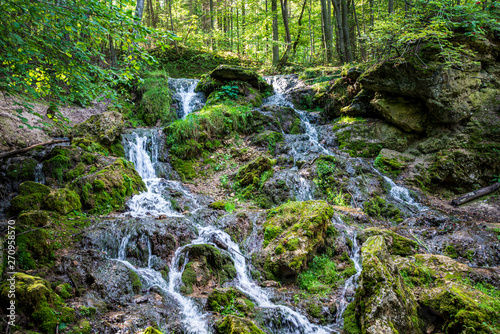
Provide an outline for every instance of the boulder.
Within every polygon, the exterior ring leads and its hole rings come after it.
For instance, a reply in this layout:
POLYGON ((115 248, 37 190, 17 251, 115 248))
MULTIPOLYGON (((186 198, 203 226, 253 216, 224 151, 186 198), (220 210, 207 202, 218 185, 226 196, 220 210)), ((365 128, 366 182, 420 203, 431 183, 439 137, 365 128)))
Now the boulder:
POLYGON ((123 115, 117 112, 111 111, 98 114, 92 116, 87 120, 75 126, 71 135, 74 138, 81 138, 83 137, 102 144, 102 145, 109 146, 113 144, 123 131, 124 125, 123 115))
POLYGON ((238 66, 226 65, 221 65, 211 72, 203 76, 196 88, 195 91, 200 92, 198 91, 204 92, 208 95, 217 89, 230 83, 236 81, 245 82, 262 93, 267 92, 272 92, 272 86, 267 83, 261 76, 257 74, 254 70, 238 66))
POLYGON ((254 310, 254 303, 249 300, 243 293, 235 288, 231 287, 229 288, 218 288, 213 291, 209 296, 207 300, 207 307, 211 310, 217 312, 222 313, 226 310, 232 309, 236 309, 240 313, 248 317, 254 310))
POLYGON ((397 267, 391 257, 384 236, 376 235, 368 238, 362 246, 362 264, 363 270, 361 274, 354 304, 349 311, 345 313, 345 320, 356 321, 363 333, 378 334, 416 333, 421 334, 421 325, 418 315, 418 305, 413 294, 401 276, 397 267))
POLYGON ((251 320, 233 315, 227 315, 221 323, 217 325, 217 333, 220 334, 266 334, 262 330, 257 327, 251 320))
POLYGON ((377 94, 371 103, 382 115, 387 121, 409 132, 424 132, 427 118, 427 110, 417 101, 411 100, 407 98, 399 97, 394 97, 383 94, 377 94))
POLYGON ((11 204, 11 209, 14 213, 18 213, 22 211, 37 210, 41 209, 44 205, 45 197, 51 192, 51 188, 42 184, 31 181, 26 181, 19 186, 19 191, 17 196, 12 199, 11 204))
POLYGON ((335 229, 329 224, 335 210, 324 201, 306 201, 304 202, 290 202, 268 211, 267 219, 263 226, 263 233, 264 243, 258 260, 263 268, 266 279, 294 279, 304 269, 315 254, 317 249, 324 246, 328 229, 335 229))
POLYGON ((236 176, 236 180, 241 187, 246 187, 253 184, 259 184, 261 175, 267 171, 271 171, 274 164, 273 160, 265 157, 260 157, 242 167, 238 171, 236 176))
POLYGON ((70 188, 80 195, 84 209, 88 210, 94 214, 106 214, 116 210, 123 210, 126 200, 131 196, 146 190, 146 186, 132 164, 124 159, 118 158, 111 164, 94 173, 87 174, 77 179, 71 183, 70 188))
POLYGON ((299 115, 295 112, 293 108, 274 105, 263 106, 262 110, 267 113, 271 115, 276 121, 279 125, 282 132, 286 134, 299 134, 305 132, 301 127, 301 121, 299 115))
POLYGON ((66 215, 74 211, 80 211, 82 206, 80 201, 80 197, 73 191, 66 188, 52 190, 46 197, 44 205, 46 209, 57 212, 63 215, 66 215))

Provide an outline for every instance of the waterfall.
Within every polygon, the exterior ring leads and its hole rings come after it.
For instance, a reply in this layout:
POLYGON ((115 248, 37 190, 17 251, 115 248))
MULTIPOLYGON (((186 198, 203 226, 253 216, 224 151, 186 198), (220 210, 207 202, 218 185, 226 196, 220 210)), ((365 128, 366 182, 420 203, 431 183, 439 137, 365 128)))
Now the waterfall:
POLYGON ((159 130, 150 130, 152 131, 134 132, 130 133, 123 136, 125 146, 128 150, 128 157, 129 161, 133 162, 137 171, 145 183, 148 191, 139 194, 132 197, 127 204, 129 208, 128 214, 133 217, 156 216, 162 215, 172 217, 179 217, 180 215, 173 211, 170 201, 165 199, 162 195, 162 191, 165 187, 163 179, 156 176, 155 166, 158 162, 158 134, 159 130))
POLYGON ((336 323, 341 329, 343 326, 343 314, 348 306, 354 299, 358 283, 358 279, 362 272, 362 264, 360 248, 359 244, 357 240, 357 234, 355 230, 347 226, 339 217, 335 217, 339 226, 340 224, 345 230, 345 236, 351 240, 352 247, 349 256, 353 262, 355 267, 356 273, 345 281, 344 286, 342 289, 339 300, 337 302, 337 308, 336 323))
POLYGON ((206 100, 205 94, 201 92, 195 92, 195 89, 199 81, 200 80, 194 79, 179 79, 169 78, 168 81, 169 87, 174 93, 172 97, 174 101, 178 104, 178 118, 185 119, 188 114, 194 111, 202 108, 206 100))
POLYGON ((43 172, 43 163, 37 163, 34 173, 34 181, 38 183, 45 184, 45 176, 43 172))

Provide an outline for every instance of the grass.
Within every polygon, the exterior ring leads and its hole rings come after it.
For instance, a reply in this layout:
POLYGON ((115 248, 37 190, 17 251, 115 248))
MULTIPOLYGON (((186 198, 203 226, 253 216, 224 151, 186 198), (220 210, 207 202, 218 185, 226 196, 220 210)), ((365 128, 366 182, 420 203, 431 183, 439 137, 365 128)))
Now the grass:
POLYGON ((325 255, 318 256, 315 256, 308 269, 299 275, 298 278, 299 287, 304 290, 310 293, 321 293, 331 291, 332 287, 337 286, 338 283, 344 279, 341 276, 337 271, 335 262, 325 255))

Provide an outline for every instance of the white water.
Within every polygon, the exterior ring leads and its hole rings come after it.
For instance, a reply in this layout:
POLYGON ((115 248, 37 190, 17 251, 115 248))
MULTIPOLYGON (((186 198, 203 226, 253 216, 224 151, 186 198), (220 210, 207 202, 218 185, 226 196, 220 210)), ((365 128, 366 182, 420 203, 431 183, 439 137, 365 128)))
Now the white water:
POLYGON ((200 92, 195 92, 196 85, 198 84, 199 80, 195 79, 179 79, 169 78, 168 82, 171 89, 174 93, 173 98, 178 104, 178 116, 184 120, 188 114, 194 111, 202 108, 204 103, 206 99, 204 93, 200 92))
POLYGON ((151 243, 148 237, 148 245, 149 255, 147 268, 136 268, 131 263, 126 260, 126 248, 130 238, 129 234, 121 240, 117 261, 123 264, 138 274, 148 289, 152 287, 158 287, 166 294, 171 295, 179 303, 183 317, 182 323, 187 333, 194 334, 205 334, 209 333, 207 329, 206 314, 202 313, 192 299, 184 296, 178 292, 178 288, 181 284, 182 273, 189 258, 186 256, 185 261, 179 270, 178 268, 180 255, 183 249, 200 241, 199 238, 195 240, 190 244, 177 249, 173 258, 168 277, 168 283, 164 279, 161 273, 151 268, 152 267, 153 257, 151 249, 151 243))
POLYGON ((35 166, 34 179, 35 179, 34 181, 38 183, 45 184, 45 176, 43 172, 43 163, 37 163, 36 168, 35 166))
POLYGON ((139 135, 137 132, 124 137, 129 147, 128 156, 129 161, 133 162, 137 171, 146 185, 147 191, 134 196, 130 200, 127 204, 129 208, 128 214, 133 217, 160 216, 178 217, 182 216, 173 210, 169 201, 162 197, 161 192, 164 188, 162 184, 163 179, 157 177, 154 167, 154 163, 158 162, 158 148, 155 142, 156 137, 154 135, 150 137, 145 134, 139 135), (151 157, 148 152, 148 148, 151 153, 151 157))
MULTIPOLYGON (((362 269, 362 261, 361 256, 360 247, 357 241, 357 234, 355 230, 348 227, 345 231, 347 235, 345 236, 350 238, 352 246, 351 251, 349 255, 350 259, 354 262, 356 273, 345 281, 344 286, 341 292, 339 300, 337 302, 337 308, 336 323, 341 329, 343 326, 343 314, 350 303, 354 300, 355 294, 356 288, 357 290, 359 276, 361 275, 362 269)), ((340 218, 336 218, 339 224, 340 224, 345 228, 347 227, 340 218)))

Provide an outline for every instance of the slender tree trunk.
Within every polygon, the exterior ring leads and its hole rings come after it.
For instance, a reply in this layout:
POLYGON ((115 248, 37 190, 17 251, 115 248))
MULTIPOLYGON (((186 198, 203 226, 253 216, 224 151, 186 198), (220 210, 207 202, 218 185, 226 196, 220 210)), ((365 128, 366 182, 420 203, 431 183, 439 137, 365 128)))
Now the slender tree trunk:
MULTIPOLYGON (((173 0, 167 0, 168 2, 168 8, 170 20, 170 28, 172 33, 174 33, 174 27, 172 11, 172 4, 173 0)), ((174 44, 176 52, 176 54, 180 54, 179 53, 178 45, 176 40, 174 40, 174 44)))
POLYGON ((347 1, 345 0, 341 0, 342 8, 342 23, 344 34, 343 33, 344 38, 343 45, 344 43, 345 55, 345 62, 349 63, 350 62, 352 61, 352 52, 350 48, 349 28, 348 19, 348 10, 347 1))
POLYGON ((327 0, 321 0, 321 9, 323 22, 323 26, 325 43, 325 47, 326 59, 327 63, 331 63, 333 60, 333 33, 331 25, 331 14, 328 10, 327 0))
POLYGON ((272 49, 273 57, 273 65, 277 65, 279 61, 279 52, 278 37, 279 39, 278 32, 278 28, 277 7, 277 0, 271 0, 271 8, 273 20, 272 19, 273 40, 273 45, 272 49))
POLYGON ((138 19, 139 23, 142 19, 144 8, 144 0, 137 0, 136 7, 136 18, 138 19))
POLYGON ((314 54, 314 46, 313 35, 311 27, 311 20, 312 4, 312 0, 310 0, 309 3, 309 14, 308 23, 310 42, 310 62, 312 62, 314 54))
POLYGON ((369 0, 370 10, 370 23, 371 29, 373 29, 374 23, 374 5, 373 1, 375 0, 369 0))
POLYGON ((287 4, 287 0, 280 0, 281 4, 282 15, 285 31, 285 41, 286 47, 284 52, 277 66, 279 68, 283 67, 287 62, 288 60, 289 54, 291 47, 291 37, 289 27, 287 4))
POLYGON ((388 13, 391 14, 394 12, 394 0, 388 0, 388 13))
POLYGON ((332 0, 332 4, 334 8, 335 19, 336 23, 336 30, 338 31, 337 42, 337 52, 339 56, 341 63, 346 63, 346 59, 347 55, 345 44, 345 39, 344 34, 345 36, 344 26, 342 23, 342 16, 341 5, 340 0, 332 0))
POLYGON ((359 40, 359 45, 362 58, 363 61, 367 60, 366 59, 366 57, 363 45, 361 38, 362 38, 361 34, 358 20, 356 12, 356 9, 354 0, 352 0, 352 3, 355 21, 357 29, 359 40))
POLYGON ((298 44, 301 36, 302 28, 302 24, 301 26, 303 16, 307 3, 308 0, 304 0, 304 2, 301 11, 298 21, 298 29, 297 36, 292 48, 293 52, 293 56, 295 56, 296 55, 297 47, 298 44))
MULTIPOLYGON (((246 17, 246 13, 245 4, 244 0, 242 0, 242 26, 242 37, 245 38, 245 33, 246 17)), ((242 46, 242 53, 244 56, 246 48, 246 44, 245 42, 242 46)))

